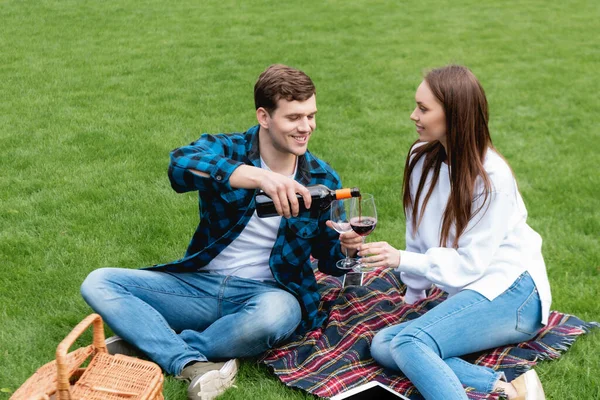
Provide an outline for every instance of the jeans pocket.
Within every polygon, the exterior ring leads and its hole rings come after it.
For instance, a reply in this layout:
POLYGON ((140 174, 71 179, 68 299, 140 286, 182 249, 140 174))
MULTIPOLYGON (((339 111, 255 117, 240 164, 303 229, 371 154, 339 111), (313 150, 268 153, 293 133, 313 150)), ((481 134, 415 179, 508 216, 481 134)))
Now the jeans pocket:
POLYGON ((541 303, 537 289, 534 289, 524 302, 517 310, 517 321, 516 330, 529 335, 533 335, 537 333, 542 326, 541 319, 541 303))

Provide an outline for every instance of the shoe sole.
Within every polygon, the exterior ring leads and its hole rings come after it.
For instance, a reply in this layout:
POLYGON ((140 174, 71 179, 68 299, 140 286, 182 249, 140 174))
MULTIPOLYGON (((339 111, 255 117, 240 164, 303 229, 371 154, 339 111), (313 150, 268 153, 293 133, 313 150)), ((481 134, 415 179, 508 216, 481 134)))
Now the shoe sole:
POLYGON ((148 358, 142 353, 119 336, 112 336, 105 340, 105 343, 109 354, 113 355, 120 354, 128 356, 144 359, 148 358))
POLYGON ((212 400, 221 394, 226 390, 233 385, 239 366, 239 362, 237 359, 233 359, 226 362, 224 366, 219 370, 210 371, 192 380, 188 388, 188 399, 193 400, 212 400))

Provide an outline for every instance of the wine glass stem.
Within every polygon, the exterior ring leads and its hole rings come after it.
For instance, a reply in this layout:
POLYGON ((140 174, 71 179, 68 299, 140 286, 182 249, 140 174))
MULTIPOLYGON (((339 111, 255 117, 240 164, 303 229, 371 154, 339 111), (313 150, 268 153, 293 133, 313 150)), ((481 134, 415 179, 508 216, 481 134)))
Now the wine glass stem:
MULTIPOLYGON (((354 269, 352 270, 355 272, 361 272, 362 268, 366 267, 366 266, 360 259, 361 256, 358 257, 358 262, 354 269)), ((361 237, 362 244, 365 244, 366 241, 366 237, 364 236, 361 237)))

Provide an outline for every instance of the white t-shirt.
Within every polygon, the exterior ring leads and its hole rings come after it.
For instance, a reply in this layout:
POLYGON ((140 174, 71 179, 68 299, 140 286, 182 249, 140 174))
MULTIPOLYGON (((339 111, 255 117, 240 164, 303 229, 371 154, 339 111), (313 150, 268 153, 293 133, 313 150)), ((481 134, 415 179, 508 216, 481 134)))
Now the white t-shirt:
MULTIPOLYGON (((281 217, 259 218, 255 210, 248 223, 237 238, 203 268, 203 271, 223 275, 228 275, 263 281, 275 281, 269 265, 270 255, 276 239, 281 221, 281 217)), ((261 157, 261 168, 270 170, 261 157)), ((294 178, 296 171, 289 177, 294 178)))
MULTIPOLYGON (((410 212, 407 216, 406 250, 401 252, 401 261, 398 269, 404 282, 407 286, 406 301, 411 303, 425 296, 424 290, 434 284, 451 295, 465 289, 471 289, 492 300, 503 292, 525 271, 529 272, 539 293, 542 304, 542 322, 547 324, 551 300, 550 287, 541 251, 542 239, 526 222, 527 212, 510 167, 495 151, 489 149, 484 160, 484 167, 492 184, 492 188, 485 206, 469 223, 459 240, 458 249, 441 247, 439 243, 443 216, 450 193, 450 178, 448 164, 442 163, 439 177, 427 205, 417 232, 413 233, 410 212)), ((415 166, 411 175, 411 195, 414 200, 424 161, 424 156, 415 166)), ((478 177, 474 193, 483 193, 483 181, 478 177)), ((473 210, 479 208, 483 200, 483 195, 473 201, 473 210)), ((423 188, 421 203, 429 189, 429 180, 423 188)), ((454 239, 455 229, 451 229, 448 242, 450 247, 454 239)))

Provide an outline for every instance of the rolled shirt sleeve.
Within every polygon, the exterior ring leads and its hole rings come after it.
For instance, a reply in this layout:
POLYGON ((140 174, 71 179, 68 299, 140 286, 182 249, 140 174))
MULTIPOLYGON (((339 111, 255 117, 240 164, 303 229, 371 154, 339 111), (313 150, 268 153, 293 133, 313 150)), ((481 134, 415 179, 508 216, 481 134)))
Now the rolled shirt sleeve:
POLYGON ((232 141, 228 135, 214 135, 204 134, 196 141, 187 146, 173 150, 170 155, 169 178, 173 189, 179 193, 197 190, 204 190, 211 185, 219 185, 224 196, 234 190, 229 183, 230 177, 237 167, 244 164, 241 160, 231 159, 231 154, 244 154, 243 144, 232 141), (198 171, 207 175, 203 176, 193 171, 198 171), (243 146, 236 150, 235 146, 243 146))

